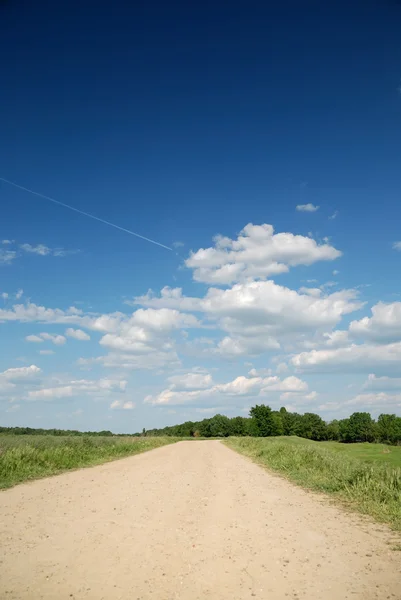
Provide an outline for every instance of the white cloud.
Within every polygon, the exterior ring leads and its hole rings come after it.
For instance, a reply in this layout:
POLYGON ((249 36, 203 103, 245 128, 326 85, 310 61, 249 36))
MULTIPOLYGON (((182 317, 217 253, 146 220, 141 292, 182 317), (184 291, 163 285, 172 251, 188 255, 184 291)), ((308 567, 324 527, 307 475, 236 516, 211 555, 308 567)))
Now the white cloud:
POLYGON ((172 288, 168 286, 161 288, 160 297, 155 296, 152 290, 149 290, 145 295, 137 297, 132 301, 126 301, 126 304, 135 305, 140 305, 158 309, 162 308, 177 309, 181 311, 197 312, 201 310, 201 300, 198 298, 184 296, 182 292, 182 288, 172 288))
POLYGON ((134 402, 130 401, 123 402, 118 400, 111 402, 110 407, 112 409, 116 409, 131 410, 135 408, 135 406, 134 402))
POLYGON ((357 300, 358 292, 354 290, 344 290, 325 295, 320 289, 318 294, 303 294, 269 281, 255 281, 237 284, 228 289, 210 288, 204 298, 185 298, 181 289, 163 289, 160 298, 149 293, 135 301, 163 308, 164 303, 177 306, 182 310, 196 309, 212 321, 226 334, 212 351, 228 358, 250 355, 255 355, 280 348, 281 344, 296 341, 298 335, 315 335, 316 331, 329 331, 340 321, 343 316, 361 308, 364 304, 357 300))
POLYGON ((45 333, 41 333, 39 334, 42 339, 46 341, 49 341, 56 345, 61 345, 65 344, 66 340, 65 336, 54 334, 45 333))
POLYGON ((173 242, 172 246, 177 249, 178 248, 184 247, 185 244, 183 242, 179 241, 174 241, 176 242, 173 242))
POLYGON ((363 304, 356 300, 358 293, 354 290, 344 290, 319 298, 299 294, 295 291, 278 285, 271 281, 238 284, 227 290, 210 289, 202 304, 204 312, 218 321, 220 328, 230 334, 219 346, 220 352, 230 354, 256 354, 266 350, 280 347, 278 342, 296 338, 297 334, 315 333, 317 329, 330 330, 341 320, 342 316, 360 308, 363 304))
POLYGON ((194 270, 194 279, 205 283, 218 284, 230 284, 234 282, 252 279, 264 279, 277 274, 287 272, 290 267, 301 265, 309 265, 322 260, 333 260, 341 256, 341 252, 328 244, 318 244, 311 238, 290 233, 282 233, 274 234, 274 228, 268 224, 258 226, 250 223, 241 232, 236 240, 220 236, 216 236, 214 247, 199 250, 191 253, 189 257, 185 262, 186 266, 194 270))
POLYGON ((351 321, 349 328, 350 334, 355 337, 361 337, 364 339, 378 343, 385 343, 399 341, 401 340, 401 302, 396 302, 388 304, 380 302, 371 308, 372 317, 365 317, 358 321, 351 321))
POLYGON ((395 378, 386 376, 378 377, 374 374, 369 374, 368 378, 364 384, 362 389, 373 390, 387 391, 392 390, 401 390, 401 378, 395 378))
POLYGON ((272 375, 272 370, 269 368, 263 368, 257 369, 253 368, 247 373, 252 377, 267 377, 272 375))
POLYGON ((313 203, 308 203, 306 204, 297 205, 296 207, 296 210, 302 212, 315 212, 321 207, 311 204, 313 203))
POLYGON ((333 220, 336 219, 339 213, 338 209, 337 211, 336 209, 333 214, 330 217, 329 215, 329 220, 333 220))
POLYGON ((37 254, 43 256, 45 256, 51 253, 51 249, 46 246, 42 244, 40 244, 36 246, 32 246, 31 244, 26 243, 19 246, 24 251, 28 253, 32 253, 37 254))
POLYGON ((56 399, 73 396, 73 390, 72 386, 59 386, 61 387, 47 388, 41 389, 28 392, 28 400, 49 400, 56 399))
POLYGON ((50 255, 56 257, 64 257, 70 254, 75 254, 79 252, 79 250, 66 250, 62 248, 55 248, 53 249, 43 244, 39 244, 35 246, 28 243, 24 243, 19 246, 21 250, 27 253, 35 254, 41 256, 46 256, 50 255))
POLYGON ((22 296, 23 294, 23 290, 21 289, 19 289, 16 294, 15 296, 18 301, 22 296))
POLYGON ((324 333, 323 336, 325 339, 325 345, 332 348, 340 348, 349 345, 349 336, 348 331, 344 330, 336 330, 329 333, 324 333))
POLYGON ((31 379, 35 378, 40 372, 41 374, 41 369, 35 365, 32 365, 28 367, 23 367, 11 368, 1 373, 0 372, 0 377, 8 381, 24 380, 31 379))
POLYGON ((79 397, 87 395, 94 397, 106 397, 117 392, 125 393, 127 385, 127 380, 116 380, 104 378, 97 380, 73 380, 69 381, 64 384, 42 389, 28 391, 27 400, 49 400, 67 397, 79 397))
POLYGON ((171 376, 167 379, 171 386, 171 389, 183 390, 204 389, 209 388, 212 384, 212 378, 210 374, 193 373, 186 373, 186 374, 171 376))
POLYGON ((1 295, 2 299, 7 300, 9 298, 9 294, 5 292, 1 293, 1 295))
POLYGON ((394 250, 401 251, 401 241, 396 241, 398 242, 394 242, 392 246, 394 250))
POLYGON ((40 337, 36 335, 29 335, 25 337, 25 340, 32 343, 43 343, 44 340, 40 337))
POLYGON ((56 353, 52 350, 41 350, 40 349, 39 354, 44 355, 52 355, 56 353))
POLYGON ((364 344, 357 345, 353 344, 348 347, 335 349, 313 350, 309 352, 303 352, 292 357, 291 362, 294 367, 300 371, 329 372, 351 372, 356 373, 361 372, 382 370, 401 372, 401 342, 381 346, 364 344))
POLYGON ((299 293, 301 294, 305 294, 316 298, 320 297, 322 293, 322 290, 319 288, 308 288, 303 286, 299 289, 299 293))
POLYGON ((14 261, 18 254, 14 251, 12 251, 0 249, 0 264, 9 265, 14 261))
POLYGON ((90 336, 85 332, 83 330, 77 329, 68 328, 65 333, 67 336, 75 339, 83 341, 87 341, 90 340, 90 336))
POLYGON ((346 402, 345 406, 359 407, 364 410, 369 409, 374 409, 378 412, 390 412, 401 408, 401 394, 390 394, 383 392, 371 392, 373 393, 360 394, 346 402))
POLYGON ((14 240, 3 239, 1 243, 4 245, 10 245, 14 243, 14 240))
POLYGON ((264 378, 260 377, 249 377, 240 376, 232 381, 225 383, 216 384, 208 388, 193 390, 176 390, 171 387, 162 391, 157 396, 147 396, 143 402, 156 405, 177 405, 191 403, 198 401, 202 402, 208 399, 216 399, 217 396, 223 397, 264 396, 278 392, 292 392, 297 393, 306 391, 308 387, 307 383, 294 376, 288 377, 282 380, 276 376, 272 376, 264 378))

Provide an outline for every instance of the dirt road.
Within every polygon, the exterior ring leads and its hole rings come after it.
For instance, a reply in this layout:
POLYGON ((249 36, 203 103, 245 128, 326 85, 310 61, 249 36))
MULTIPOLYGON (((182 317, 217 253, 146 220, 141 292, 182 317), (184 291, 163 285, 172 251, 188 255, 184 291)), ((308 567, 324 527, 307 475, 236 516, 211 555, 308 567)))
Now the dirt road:
POLYGON ((0 599, 99 600, 192 600, 208 598, 219 600, 245 600, 249 598, 312 600, 401 599, 401 553, 392 551, 386 543, 391 535, 386 529, 331 506, 326 500, 308 493, 267 472, 216 441, 183 442, 108 464, 18 486, 0 494, 1 535, 0 599))

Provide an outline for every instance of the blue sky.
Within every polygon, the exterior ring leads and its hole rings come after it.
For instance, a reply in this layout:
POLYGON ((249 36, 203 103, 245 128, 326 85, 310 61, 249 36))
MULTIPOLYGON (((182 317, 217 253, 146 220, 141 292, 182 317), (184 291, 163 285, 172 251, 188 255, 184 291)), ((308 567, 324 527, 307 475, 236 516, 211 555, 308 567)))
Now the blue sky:
POLYGON ((275 6, 260 2, 236 3, 89 3, 65 2, 24 5, 9 0, 0 6, 0 53, 8 59, 2 66, 0 176, 168 246, 169 251, 0 181, 0 412, 3 425, 135 431, 215 414, 244 415, 255 402, 317 412, 329 420, 360 410, 401 413, 401 38, 401 5, 388 2, 282 2, 275 6))

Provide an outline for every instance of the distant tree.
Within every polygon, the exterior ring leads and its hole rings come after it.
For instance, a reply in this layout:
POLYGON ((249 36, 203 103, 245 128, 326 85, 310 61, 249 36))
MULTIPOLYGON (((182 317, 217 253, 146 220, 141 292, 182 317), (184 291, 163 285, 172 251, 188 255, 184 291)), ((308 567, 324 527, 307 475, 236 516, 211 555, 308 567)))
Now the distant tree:
POLYGON ((377 425, 379 440, 385 443, 397 444, 401 442, 401 417, 398 417, 394 414, 381 414, 378 418, 377 425))
POLYGON ((142 431, 142 436, 146 437, 144 436, 146 436, 146 430, 144 427, 142 431))
POLYGON ((227 417, 220 414, 216 414, 213 418, 210 419, 210 429, 211 437, 228 437, 230 434, 230 419, 227 417))
POLYGON ((339 422, 340 436, 341 441, 350 442, 372 442, 375 438, 375 424, 370 414, 365 412, 355 412, 350 417, 339 422))
POLYGON ((339 422, 338 420, 334 420, 327 424, 327 439, 333 441, 338 441, 340 438, 340 433, 339 422))
POLYGON ((302 416, 301 423, 301 432, 298 434, 302 437, 313 440, 318 441, 327 440, 327 428, 326 424, 322 418, 318 415, 313 413, 306 413, 302 416))
POLYGON ((253 419, 255 424, 255 428, 258 433, 258 437, 265 437, 274 435, 275 425, 270 406, 262 405, 257 405, 251 408, 250 413, 251 418, 253 419))
POLYGON ((231 430, 230 435, 235 436, 241 436, 246 435, 246 421, 248 420, 243 417, 239 416, 235 417, 230 420, 230 428, 231 430))
POLYGON ((272 415, 273 424, 272 429, 272 434, 270 435, 276 436, 280 436, 284 435, 284 432, 283 417, 281 413, 273 410, 272 415))

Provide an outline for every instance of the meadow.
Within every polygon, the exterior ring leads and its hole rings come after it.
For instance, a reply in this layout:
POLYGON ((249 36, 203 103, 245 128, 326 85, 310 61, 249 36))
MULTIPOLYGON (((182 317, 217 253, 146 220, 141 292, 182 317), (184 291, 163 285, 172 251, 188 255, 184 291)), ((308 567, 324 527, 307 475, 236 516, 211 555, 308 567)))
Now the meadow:
POLYGON ((167 437, 132 437, 90 436, 12 435, 0 435, 0 490, 25 481, 57 474, 62 472, 79 468, 97 465, 105 462, 133 455, 165 445, 176 442, 177 438, 167 437))
POLYGON ((316 442, 295 437, 245 438, 232 438, 225 439, 227 446, 249 457, 259 464, 284 476, 289 480, 308 489, 326 493, 347 506, 360 512, 369 515, 378 521, 386 523, 396 530, 401 531, 401 448, 386 446, 379 444, 342 444, 335 442, 316 442))

